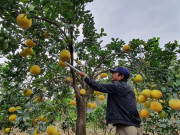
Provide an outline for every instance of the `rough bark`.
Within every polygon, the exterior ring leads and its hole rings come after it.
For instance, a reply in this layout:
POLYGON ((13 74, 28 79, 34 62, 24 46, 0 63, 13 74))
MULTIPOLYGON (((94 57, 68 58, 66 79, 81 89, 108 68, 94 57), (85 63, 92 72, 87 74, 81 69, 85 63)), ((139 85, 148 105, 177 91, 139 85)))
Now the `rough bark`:
POLYGON ((86 135, 86 108, 83 98, 80 97, 77 102, 77 114, 76 129, 76 135, 86 135))

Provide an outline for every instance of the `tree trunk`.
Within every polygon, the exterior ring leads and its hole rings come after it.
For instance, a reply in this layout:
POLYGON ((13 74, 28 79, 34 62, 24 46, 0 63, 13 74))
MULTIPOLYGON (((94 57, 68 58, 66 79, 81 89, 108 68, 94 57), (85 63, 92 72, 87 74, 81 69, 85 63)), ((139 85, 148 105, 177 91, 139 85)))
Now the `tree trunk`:
POLYGON ((80 98, 77 102, 77 114, 76 129, 76 135, 86 135, 86 109, 85 100, 84 102, 83 98, 80 98))

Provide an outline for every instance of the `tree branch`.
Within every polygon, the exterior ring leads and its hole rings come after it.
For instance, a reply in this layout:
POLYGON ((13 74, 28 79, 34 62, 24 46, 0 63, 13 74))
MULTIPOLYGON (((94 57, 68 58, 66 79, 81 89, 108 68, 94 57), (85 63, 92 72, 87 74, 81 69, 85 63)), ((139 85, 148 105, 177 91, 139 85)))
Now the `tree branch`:
POLYGON ((66 33, 64 32, 56 21, 52 21, 42 17, 32 16, 34 17, 30 17, 32 18, 42 20, 54 25, 59 28, 59 29, 63 35, 61 36, 65 36, 64 37, 68 42, 68 39, 66 33))
MULTIPOLYGON (((105 73, 109 71, 109 69, 105 70, 104 70, 98 73, 93 76, 93 80, 99 75, 102 73, 105 73)), ((118 66, 115 66, 111 68, 116 68, 118 66)))
MULTIPOLYGON (((94 75, 96 71, 103 63, 103 62, 112 56, 112 54, 111 54, 107 56, 95 67, 95 68, 92 74, 92 77, 94 75)), ((116 53, 113 55, 121 55, 125 52, 121 52, 120 53, 116 53)))

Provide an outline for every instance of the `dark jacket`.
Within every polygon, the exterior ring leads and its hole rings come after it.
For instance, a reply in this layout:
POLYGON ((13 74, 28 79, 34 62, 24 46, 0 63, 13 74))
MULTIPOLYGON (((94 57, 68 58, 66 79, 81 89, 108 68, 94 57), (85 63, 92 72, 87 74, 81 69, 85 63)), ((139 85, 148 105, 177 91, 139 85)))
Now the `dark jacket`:
POLYGON ((123 81, 114 81, 113 83, 107 84, 99 84, 95 82, 87 77, 86 77, 84 81, 88 84, 87 85, 93 89, 104 93, 108 93, 107 103, 106 118, 107 124, 112 123, 110 124, 117 125, 126 125, 139 127, 141 120, 138 113, 136 105, 136 101, 134 92, 133 90, 127 82, 123 81))

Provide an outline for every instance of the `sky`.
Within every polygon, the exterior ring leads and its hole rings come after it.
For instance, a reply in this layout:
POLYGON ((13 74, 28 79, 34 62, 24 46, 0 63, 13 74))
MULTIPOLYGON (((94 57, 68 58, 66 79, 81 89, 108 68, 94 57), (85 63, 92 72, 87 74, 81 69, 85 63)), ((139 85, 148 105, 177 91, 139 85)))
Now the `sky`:
POLYGON ((104 45, 111 42, 111 38, 118 38, 124 40, 128 44, 133 38, 137 39, 138 38, 146 41, 151 38, 156 37, 160 37, 160 46, 163 47, 166 43, 170 42, 174 42, 174 40, 180 41, 180 0, 95 0, 88 4, 86 8, 90 10, 94 17, 95 26, 99 33, 101 28, 103 28, 107 34, 107 37, 102 38, 104 45))

